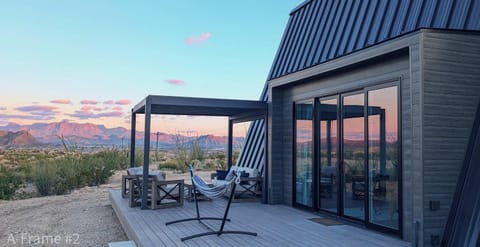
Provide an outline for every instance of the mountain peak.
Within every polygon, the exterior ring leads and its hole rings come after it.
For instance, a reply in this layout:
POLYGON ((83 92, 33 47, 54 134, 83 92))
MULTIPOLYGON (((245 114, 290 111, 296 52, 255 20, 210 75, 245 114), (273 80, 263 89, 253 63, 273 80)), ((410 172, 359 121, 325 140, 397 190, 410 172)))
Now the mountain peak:
POLYGON ((10 147, 32 147, 37 146, 42 144, 34 138, 28 131, 22 130, 20 131, 15 132, 5 131, 0 131, 0 144, 1 146, 10 147))

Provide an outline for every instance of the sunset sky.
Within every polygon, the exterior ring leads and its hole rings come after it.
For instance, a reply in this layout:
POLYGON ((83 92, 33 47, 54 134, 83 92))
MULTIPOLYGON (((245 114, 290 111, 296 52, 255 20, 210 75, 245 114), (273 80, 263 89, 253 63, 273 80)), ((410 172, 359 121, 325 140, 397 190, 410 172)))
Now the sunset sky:
MULTIPOLYGON (((129 127, 130 108, 148 94, 244 99, 258 99, 262 89, 291 11, 302 0, 268 1, 64 1, 0 1, 0 93, 0 126, 13 122, 23 124, 39 122, 56 122, 64 120, 81 123, 88 122, 114 127, 129 127)), ((181 130, 193 130, 201 133, 225 134, 226 120, 222 118, 187 117, 161 116, 153 119, 152 131, 174 132, 181 130)))

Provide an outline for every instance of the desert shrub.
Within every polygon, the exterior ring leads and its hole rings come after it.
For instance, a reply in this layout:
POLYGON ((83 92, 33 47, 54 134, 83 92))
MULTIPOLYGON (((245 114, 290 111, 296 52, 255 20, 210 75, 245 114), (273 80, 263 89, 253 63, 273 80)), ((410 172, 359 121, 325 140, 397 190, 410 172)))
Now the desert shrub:
POLYGON ((160 170, 170 170, 179 171, 183 173, 187 171, 187 168, 184 163, 181 165, 175 160, 167 160, 169 161, 164 161, 159 163, 158 168, 160 170))
POLYGON ((15 193, 15 191, 19 188, 23 181, 23 177, 21 174, 6 168, 0 167, 0 199, 3 200, 8 200, 12 198, 15 193))
POLYGON ((218 167, 217 166, 214 162, 210 161, 206 162, 205 163, 203 167, 205 170, 214 170, 218 167))
POLYGON ((191 143, 190 151, 188 155, 190 161, 194 160, 203 161, 205 157, 204 151, 200 144, 196 140, 191 143))
POLYGON ((58 195, 67 193, 76 188, 80 188, 86 186, 95 186, 106 183, 113 174, 116 169, 124 169, 127 165, 127 158, 125 154, 122 150, 112 149, 108 149, 93 153, 71 153, 59 158, 37 161, 31 165, 31 178, 41 196, 56 194, 58 195))
POLYGON ((42 163, 37 164, 33 169, 32 180, 37 189, 38 193, 43 196, 46 196, 51 194, 52 193, 56 178, 55 172, 52 167, 52 166, 47 163, 42 162, 42 163))
POLYGON ((164 169, 177 170, 178 166, 178 165, 176 161, 173 161, 169 160, 171 161, 160 162, 158 166, 158 169, 164 169))

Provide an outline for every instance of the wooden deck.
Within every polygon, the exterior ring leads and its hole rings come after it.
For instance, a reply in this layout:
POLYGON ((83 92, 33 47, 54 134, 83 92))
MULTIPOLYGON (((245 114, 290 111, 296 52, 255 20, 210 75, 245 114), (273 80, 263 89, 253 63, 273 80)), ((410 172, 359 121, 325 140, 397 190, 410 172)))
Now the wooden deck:
MULTIPOLYGON (((121 198, 120 190, 110 190, 110 199, 113 207, 129 239, 134 240, 139 247, 145 246, 390 246, 411 246, 408 242, 392 237, 350 225, 325 226, 308 219, 321 217, 321 216, 296 209, 283 205, 269 205, 257 203, 234 203, 231 207, 229 217, 232 221, 226 223, 225 230, 244 230, 258 232, 258 237, 231 234, 207 236, 181 242, 179 238, 207 231, 206 227, 195 221, 186 222, 165 226, 165 222, 195 216, 194 204, 186 201, 183 207, 154 210, 142 210, 138 208, 129 208, 127 200, 121 198)), ((211 201, 201 201, 199 204, 202 216, 222 217, 226 204, 226 200, 219 199, 211 201)), ((209 225, 215 228, 220 227, 220 222, 209 221, 209 225)))

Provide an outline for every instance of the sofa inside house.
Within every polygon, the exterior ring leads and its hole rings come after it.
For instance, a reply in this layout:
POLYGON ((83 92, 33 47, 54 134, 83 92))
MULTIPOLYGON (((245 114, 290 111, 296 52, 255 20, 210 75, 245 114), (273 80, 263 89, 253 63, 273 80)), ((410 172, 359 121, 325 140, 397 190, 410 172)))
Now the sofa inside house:
MULTIPOLYGON (((212 184, 215 186, 230 183, 231 179, 235 179, 234 173, 235 174, 240 177, 240 183, 236 185, 233 201, 257 201, 261 200, 262 194, 262 183, 263 179, 261 173, 257 169, 245 167, 237 166, 233 166, 228 170, 217 170, 217 172, 212 175, 212 184)), ((227 192, 225 196, 229 196, 231 194, 227 192)))

